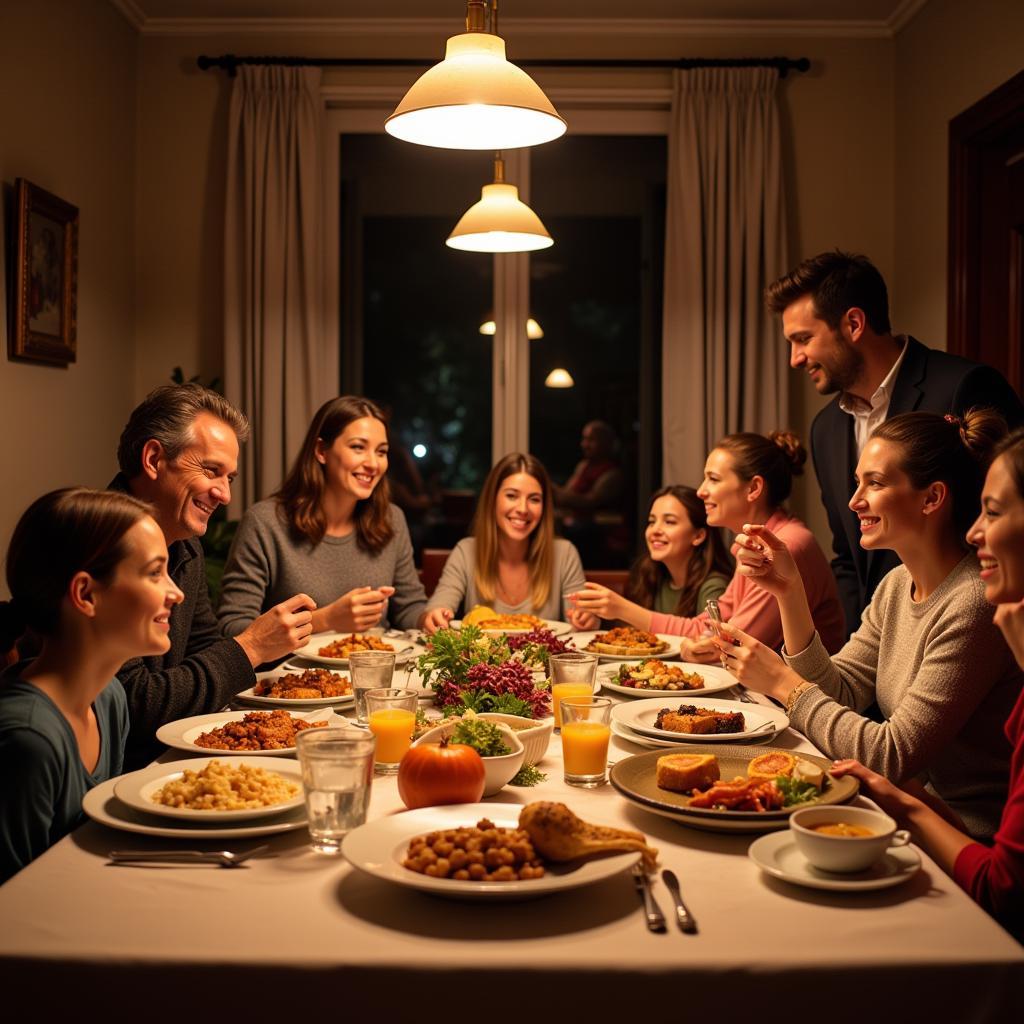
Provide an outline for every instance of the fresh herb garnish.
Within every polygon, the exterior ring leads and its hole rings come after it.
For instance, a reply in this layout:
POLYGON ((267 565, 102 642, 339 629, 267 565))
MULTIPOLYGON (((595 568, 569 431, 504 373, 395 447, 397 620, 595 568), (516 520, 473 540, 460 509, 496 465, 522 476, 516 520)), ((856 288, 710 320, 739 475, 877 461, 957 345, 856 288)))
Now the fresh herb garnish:
POLYGON ((546 780, 547 775, 533 765, 527 765, 525 763, 510 781, 510 785, 525 787, 532 787, 546 780))
POLYGON ((511 753, 511 748, 505 743, 503 734, 495 724, 474 717, 460 721, 451 735, 450 742, 471 746, 483 757, 495 757, 511 753))
POLYGON ((788 807, 811 800, 818 796, 819 792, 818 788, 812 783, 784 776, 779 776, 775 780, 777 786, 783 795, 783 806, 788 807))

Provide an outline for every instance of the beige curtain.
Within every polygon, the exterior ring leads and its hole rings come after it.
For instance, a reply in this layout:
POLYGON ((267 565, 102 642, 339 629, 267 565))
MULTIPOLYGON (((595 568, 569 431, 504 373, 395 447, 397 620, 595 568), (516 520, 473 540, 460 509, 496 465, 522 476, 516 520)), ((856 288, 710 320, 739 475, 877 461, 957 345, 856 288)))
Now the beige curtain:
POLYGON ((776 103, 777 71, 769 68, 707 68, 676 72, 669 145, 663 350, 663 482, 696 485, 701 479, 705 456, 718 438, 735 430, 765 431, 786 425, 788 405, 787 355, 778 325, 764 309, 763 288, 787 270, 779 117, 776 103))
POLYGON ((336 392, 337 354, 323 335, 324 305, 322 235, 322 106, 319 96, 320 71, 314 68, 240 67, 230 101, 225 236, 225 381, 227 397, 249 416, 254 430, 242 453, 239 492, 231 508, 236 515, 275 489, 298 451, 312 415, 321 402, 336 392))

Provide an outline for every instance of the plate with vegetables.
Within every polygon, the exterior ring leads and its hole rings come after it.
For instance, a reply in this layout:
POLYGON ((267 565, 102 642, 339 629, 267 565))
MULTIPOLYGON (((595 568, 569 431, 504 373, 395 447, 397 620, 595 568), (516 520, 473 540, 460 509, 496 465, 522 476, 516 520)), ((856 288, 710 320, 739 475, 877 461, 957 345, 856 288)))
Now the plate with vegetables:
POLYGON ((788 827, 788 816, 796 809, 809 806, 846 803, 855 797, 859 788, 857 780, 849 776, 835 779, 830 773, 831 762, 824 757, 775 748, 738 745, 717 746, 711 754, 708 747, 679 745, 671 752, 661 749, 622 759, 611 768, 609 777, 613 786, 631 803, 682 824, 707 830, 752 833, 766 832, 788 827))
POLYGON ((737 685, 737 679, 720 666, 683 662, 670 662, 651 658, 603 665, 598 668, 598 676, 605 688, 628 697, 656 697, 701 696, 723 691, 737 685))

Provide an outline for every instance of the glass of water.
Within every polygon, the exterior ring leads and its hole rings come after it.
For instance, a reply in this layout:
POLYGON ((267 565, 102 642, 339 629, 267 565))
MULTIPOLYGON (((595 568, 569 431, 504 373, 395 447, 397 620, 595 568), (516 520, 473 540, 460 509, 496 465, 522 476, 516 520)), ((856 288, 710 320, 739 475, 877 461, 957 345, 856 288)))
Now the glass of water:
POLYGON ((349 659, 351 683, 355 702, 356 717, 359 725, 367 726, 366 692, 372 689, 387 688, 391 687, 396 661, 395 652, 369 651, 357 651, 350 654, 349 659))
POLYGON ((301 769, 312 849, 318 852, 333 855, 340 852, 341 841, 350 830, 365 823, 374 769, 375 736, 349 728, 330 728, 305 729, 297 734, 296 743, 301 769))

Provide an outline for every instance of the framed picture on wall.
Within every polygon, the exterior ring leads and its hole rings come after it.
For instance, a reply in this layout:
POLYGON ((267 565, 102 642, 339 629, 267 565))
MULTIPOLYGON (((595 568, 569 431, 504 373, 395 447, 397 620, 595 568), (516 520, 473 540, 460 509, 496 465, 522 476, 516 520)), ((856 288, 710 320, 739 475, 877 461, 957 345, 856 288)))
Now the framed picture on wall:
POLYGON ((16 254, 14 308, 8 348, 10 358, 28 361, 64 365, 76 361, 76 304, 79 214, 78 208, 20 177, 16 182, 16 243, 11 250, 16 254))

